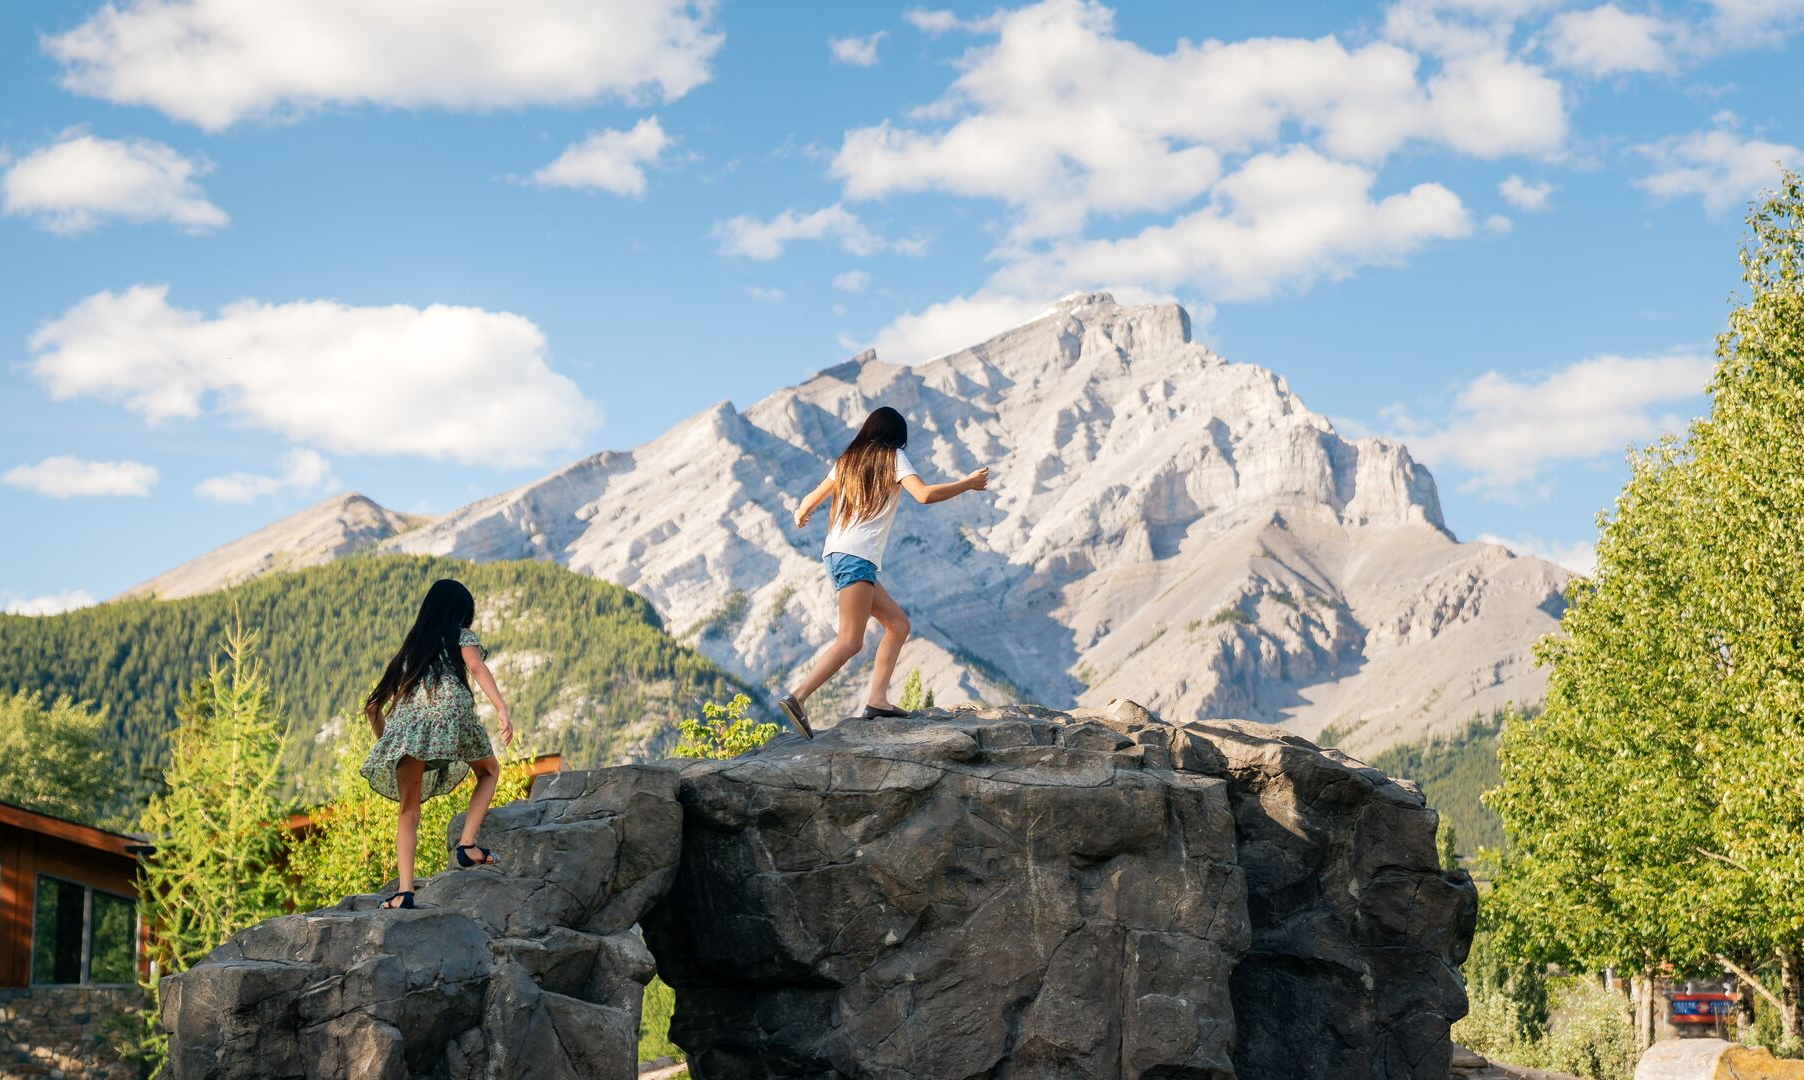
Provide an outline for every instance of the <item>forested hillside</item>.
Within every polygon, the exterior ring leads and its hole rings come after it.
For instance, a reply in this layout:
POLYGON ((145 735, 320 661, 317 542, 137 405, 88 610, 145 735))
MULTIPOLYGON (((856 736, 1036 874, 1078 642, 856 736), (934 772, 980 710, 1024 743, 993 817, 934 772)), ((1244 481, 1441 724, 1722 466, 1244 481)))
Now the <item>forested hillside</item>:
POLYGON ((284 716, 293 725, 286 758, 293 791, 318 795, 331 766, 332 736, 360 702, 403 636, 430 581, 449 576, 463 581, 477 597, 477 626, 528 751, 562 751, 577 765, 597 765, 662 749, 682 716, 697 714, 702 700, 727 700, 738 688, 710 660, 670 638, 649 602, 623 588, 541 562, 472 562, 412 556, 358 556, 335 563, 249 582, 228 591, 171 601, 122 600, 51 617, 0 616, 0 694, 23 690, 95 703, 107 711, 107 726, 136 801, 154 787, 179 694, 208 667, 235 612, 260 635, 260 650, 284 716))
POLYGON ((1457 832, 1459 853, 1468 857, 1482 847, 1500 849, 1504 841, 1499 815, 1479 801, 1484 792, 1499 785, 1500 777, 1497 749, 1502 715, 1474 720, 1460 735, 1447 739, 1435 739, 1393 747, 1373 756, 1369 763, 1391 775, 1418 781, 1430 806, 1440 812, 1444 826, 1451 825, 1457 832))

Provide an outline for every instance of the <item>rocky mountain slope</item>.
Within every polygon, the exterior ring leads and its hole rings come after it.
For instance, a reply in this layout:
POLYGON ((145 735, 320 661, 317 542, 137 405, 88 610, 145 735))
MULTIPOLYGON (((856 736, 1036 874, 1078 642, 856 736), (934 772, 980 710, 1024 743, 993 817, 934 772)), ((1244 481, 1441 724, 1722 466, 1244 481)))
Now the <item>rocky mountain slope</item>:
MULTIPOLYGON (((917 666, 940 701, 1011 699, 1025 685, 1049 706, 1102 702, 1131 692, 1171 719, 1230 716, 1282 723, 1308 736, 1330 725, 1358 751, 1459 728, 1474 714, 1543 694, 1528 647, 1557 623, 1566 571, 1490 544, 1460 544, 1444 527, 1433 478, 1395 441, 1343 438, 1269 370, 1225 360, 1191 339, 1188 315, 1175 304, 1123 308, 1105 293, 1068 296, 1037 320, 964 351, 913 368, 884 363, 868 352, 743 410, 723 401, 633 451, 605 452, 381 542, 381 549, 485 559, 544 558, 635 589, 653 601, 669 625, 733 671, 776 687, 833 634, 834 600, 817 560, 827 515, 798 531, 792 511, 871 407, 892 404, 911 420, 910 456, 931 482, 989 464, 992 489, 928 509, 910 502, 900 511, 883 577, 917 627, 899 670, 917 666)), ((844 701, 860 693, 854 671, 829 686, 844 701)))
POLYGON ((126 591, 121 598, 175 599, 213 591, 267 574, 319 565, 352 554, 431 519, 392 511, 359 494, 341 494, 282 519, 126 591))

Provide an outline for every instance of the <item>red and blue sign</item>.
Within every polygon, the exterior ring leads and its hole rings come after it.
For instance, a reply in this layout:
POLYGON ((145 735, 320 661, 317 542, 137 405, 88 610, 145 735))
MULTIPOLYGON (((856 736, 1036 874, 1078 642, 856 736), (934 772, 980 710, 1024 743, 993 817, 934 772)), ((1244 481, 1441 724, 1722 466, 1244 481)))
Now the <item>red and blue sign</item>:
POLYGON ((1670 996, 1670 1021, 1675 1024, 1692 1023, 1713 1023, 1731 1013, 1735 999, 1732 995, 1724 993, 1677 993, 1670 996))

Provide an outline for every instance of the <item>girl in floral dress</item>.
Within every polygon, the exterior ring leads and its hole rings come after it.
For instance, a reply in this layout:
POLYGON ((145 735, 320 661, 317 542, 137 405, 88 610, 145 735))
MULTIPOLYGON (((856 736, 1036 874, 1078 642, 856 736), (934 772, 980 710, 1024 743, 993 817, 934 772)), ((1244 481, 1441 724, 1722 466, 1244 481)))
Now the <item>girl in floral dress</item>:
POLYGON ((477 846, 474 841, 499 779, 499 765, 486 732, 477 719, 470 684, 473 677, 498 712, 503 746, 510 744, 514 734, 510 713, 485 662, 486 652, 472 628, 475 601, 467 588, 453 579, 440 579, 431 585, 410 631, 363 707, 378 740, 360 770, 375 791, 400 803, 397 831, 399 890, 384 900, 383 908, 414 908, 413 876, 422 801, 453 790, 472 771, 477 779, 459 844, 453 850, 460 867, 497 863, 494 853, 477 846))

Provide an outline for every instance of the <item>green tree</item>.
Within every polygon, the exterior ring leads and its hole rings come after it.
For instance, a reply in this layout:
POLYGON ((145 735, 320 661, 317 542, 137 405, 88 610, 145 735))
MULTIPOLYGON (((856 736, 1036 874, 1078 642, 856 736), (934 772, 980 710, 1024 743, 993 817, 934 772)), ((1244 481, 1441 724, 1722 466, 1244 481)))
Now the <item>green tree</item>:
POLYGON ((153 974, 151 1015, 155 1015, 155 979, 185 970, 237 931, 280 912, 285 892, 280 862, 285 832, 276 790, 282 741, 266 680, 256 656, 255 635, 236 627, 226 636, 223 665, 216 658, 205 677, 194 683, 180 705, 162 790, 144 810, 141 826, 155 848, 140 864, 139 910, 152 930, 150 952, 153 974))
POLYGON ((776 735, 780 729, 775 724, 759 722, 746 716, 751 701, 748 696, 739 693, 725 706, 710 701, 704 704, 704 720, 686 719, 679 722, 681 737, 673 752, 675 756, 689 758, 729 758, 756 748, 776 735))
POLYGON ((1723 906, 1736 912, 1737 932, 1713 943, 1724 953, 1766 953, 1778 959, 1782 1027, 1788 1049, 1798 1052, 1804 1034, 1804 646, 1799 630, 1804 600, 1804 412, 1804 186, 1798 173, 1787 170, 1779 187, 1751 212, 1740 262, 1750 295, 1730 313, 1728 328, 1719 338, 1710 416, 1694 426, 1691 441, 1709 528, 1697 530, 1706 583, 1694 599, 1715 655, 1712 674, 1720 692, 1720 708, 1697 739, 1707 790, 1716 813, 1711 845, 1697 848, 1727 880, 1723 906))
POLYGON ((919 668, 913 667, 905 680, 899 703, 901 709, 911 712, 934 707, 934 696, 932 691, 924 688, 919 668))
MULTIPOLYGON (((1492 902, 1511 946, 1587 971, 1608 965, 1640 974, 1638 1000, 1651 1004, 1645 976, 1663 961, 1684 970, 1727 966, 1780 1009, 1784 1041, 1795 1047, 1804 1031, 1804 715, 1804 545, 1796 540, 1804 526, 1804 192, 1791 172, 1751 213, 1740 263, 1750 292, 1719 339, 1709 415, 1693 423, 1683 441, 1672 437, 1631 456, 1632 474, 1612 514, 1601 516, 1597 573, 1572 585, 1560 634, 1539 647, 1551 677, 1543 714, 1504 726, 1501 751, 1502 782, 1490 798, 1502 819, 1509 844, 1492 902), (1756 960, 1772 956, 1779 986, 1759 977, 1756 960)), ((1653 1025, 1650 1004, 1634 1018, 1639 1041, 1653 1025)))
POLYGON ((112 756, 105 744, 105 714, 61 697, 46 705, 40 693, 19 692, 0 698, 0 799, 48 814, 92 824, 110 823, 123 791, 112 756))

